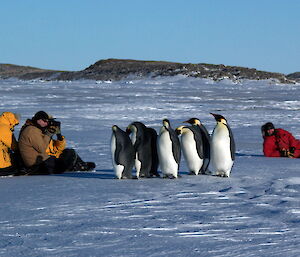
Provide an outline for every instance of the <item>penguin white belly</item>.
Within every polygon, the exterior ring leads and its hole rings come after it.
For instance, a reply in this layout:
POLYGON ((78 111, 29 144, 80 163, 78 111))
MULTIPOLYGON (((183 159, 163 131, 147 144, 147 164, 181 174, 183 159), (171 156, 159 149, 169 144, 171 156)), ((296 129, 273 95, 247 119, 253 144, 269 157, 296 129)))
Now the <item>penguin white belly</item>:
POLYGON ((159 163, 162 173, 166 175, 173 175, 176 179, 178 175, 178 164, 177 164, 173 155, 172 147, 172 143, 170 139, 169 135, 166 131, 160 135, 158 142, 158 149, 159 163))
POLYGON ((138 158, 138 153, 136 153, 135 162, 136 173, 136 177, 139 178, 140 173, 141 169, 141 162, 138 158))
POLYGON ((181 137, 181 142, 183 154, 186 161, 188 167, 191 172, 194 172, 197 176, 203 164, 203 159, 200 158, 197 152, 196 142, 195 141, 192 133, 183 133, 181 137))
POLYGON ((211 143, 211 162, 215 170, 216 174, 217 175, 229 177, 231 169, 233 164, 233 160, 231 159, 230 142, 229 134, 228 133, 224 133, 224 131, 219 130, 218 132, 218 129, 214 135, 213 135, 211 143))
POLYGON ((116 137, 113 135, 111 139, 111 149, 112 159, 112 163, 115 174, 118 179, 121 179, 122 175, 123 172, 125 167, 122 165, 116 163, 115 159, 116 143, 116 137))

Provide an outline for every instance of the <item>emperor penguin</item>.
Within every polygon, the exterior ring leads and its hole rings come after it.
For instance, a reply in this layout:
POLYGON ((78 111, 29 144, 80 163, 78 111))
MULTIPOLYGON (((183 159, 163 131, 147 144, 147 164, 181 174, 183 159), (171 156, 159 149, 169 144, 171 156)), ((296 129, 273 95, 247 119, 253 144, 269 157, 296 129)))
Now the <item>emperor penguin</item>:
POLYGON ((214 117, 217 123, 213 131, 211 138, 211 162, 215 170, 217 176, 229 177, 235 158, 235 143, 232 131, 227 123, 227 121, 222 115, 216 114, 211 113, 214 117))
POLYGON ((208 169, 210 161, 210 136, 208 131, 201 121, 197 118, 190 118, 189 120, 185 121, 185 122, 190 124, 197 128, 197 129, 200 133, 202 138, 203 147, 204 161, 201 170, 201 174, 210 174, 209 170, 208 169))
POLYGON ((113 125, 112 127, 111 146, 112 162, 115 174, 118 179, 132 178, 132 170, 134 165, 135 151, 131 141, 127 133, 121 129, 116 125, 113 125))
POLYGON ((157 146, 159 161, 159 165, 164 177, 173 178, 178 178, 178 172, 180 163, 181 155, 180 141, 175 131, 171 127, 170 123, 168 119, 163 119, 163 126, 161 127, 157 141, 157 146))
POLYGON ((136 178, 145 177, 150 177, 150 173, 152 162, 151 137, 150 139, 147 128, 142 122, 134 122, 129 125, 128 126, 126 132, 131 135, 131 140, 135 150, 135 160, 136 178))
POLYGON ((151 151, 152 157, 151 162, 150 177, 160 177, 160 175, 158 172, 158 165, 159 165, 157 149, 157 133, 155 129, 148 127, 147 128, 147 133, 150 138, 151 142, 151 151))
POLYGON ((181 136, 180 137, 181 148, 185 159, 191 175, 198 175, 202 167, 204 158, 203 147, 202 139, 201 135, 195 126, 181 126, 176 129, 177 134, 181 136))

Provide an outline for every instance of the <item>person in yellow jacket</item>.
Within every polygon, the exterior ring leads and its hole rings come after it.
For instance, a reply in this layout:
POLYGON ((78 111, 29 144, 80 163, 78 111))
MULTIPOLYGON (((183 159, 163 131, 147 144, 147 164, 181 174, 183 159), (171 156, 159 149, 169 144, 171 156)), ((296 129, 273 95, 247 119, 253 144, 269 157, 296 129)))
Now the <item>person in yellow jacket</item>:
POLYGON ((0 176, 15 175, 18 173, 18 165, 16 156, 18 149, 18 144, 13 132, 16 125, 18 125, 21 117, 17 114, 10 112, 3 112, 0 116, 0 176))

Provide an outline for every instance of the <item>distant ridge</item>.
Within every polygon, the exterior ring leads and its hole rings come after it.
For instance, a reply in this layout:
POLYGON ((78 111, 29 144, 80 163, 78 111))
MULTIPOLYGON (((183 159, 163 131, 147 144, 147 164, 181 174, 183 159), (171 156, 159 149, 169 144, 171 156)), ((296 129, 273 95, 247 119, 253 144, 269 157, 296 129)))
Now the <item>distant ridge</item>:
POLYGON ((192 77, 207 78, 215 80, 221 80, 226 78, 235 81, 245 79, 255 80, 272 79, 282 83, 295 83, 300 76, 293 76, 293 74, 286 75, 279 73, 260 71, 255 69, 235 66, 226 66, 222 64, 217 65, 213 64, 199 63, 199 64, 167 62, 163 61, 145 61, 125 59, 107 59, 105 60, 101 60, 81 71, 59 71, 42 69, 26 66, 21 66, 10 64, 0 64, 0 78, 5 79, 14 77, 19 79, 26 80, 42 79, 43 80, 59 80, 68 81, 85 79, 94 80, 119 80, 127 78, 135 78, 165 76, 172 76, 181 74, 192 77))

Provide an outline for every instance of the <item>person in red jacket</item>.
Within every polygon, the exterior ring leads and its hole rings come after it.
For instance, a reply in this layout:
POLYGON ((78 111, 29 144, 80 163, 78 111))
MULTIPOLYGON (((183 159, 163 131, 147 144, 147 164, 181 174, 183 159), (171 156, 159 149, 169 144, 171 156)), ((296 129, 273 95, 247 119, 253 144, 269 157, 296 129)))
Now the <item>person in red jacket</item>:
POLYGON ((274 123, 268 122, 261 127, 262 135, 264 140, 263 145, 263 151, 265 156, 268 157, 278 157, 299 158, 300 156, 300 140, 295 139, 295 137, 289 132, 283 129, 279 128, 275 129, 275 128, 273 124, 274 123))

